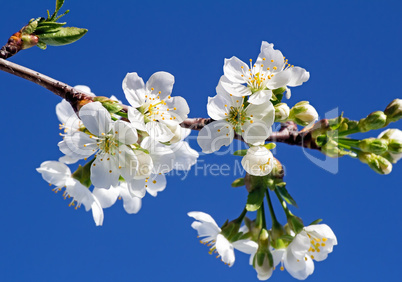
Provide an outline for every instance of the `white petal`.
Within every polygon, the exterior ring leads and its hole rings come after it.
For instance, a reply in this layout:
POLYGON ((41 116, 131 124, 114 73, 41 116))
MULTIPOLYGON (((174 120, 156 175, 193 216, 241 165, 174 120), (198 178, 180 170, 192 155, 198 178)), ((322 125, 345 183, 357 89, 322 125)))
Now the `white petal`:
POLYGON ((312 260, 309 256, 305 256, 299 259, 295 257, 292 253, 292 252, 287 251, 286 254, 284 262, 284 266, 291 276, 295 278, 300 280, 304 280, 310 275, 314 272, 314 264, 312 260))
POLYGON ((118 188, 114 187, 110 187, 109 189, 103 188, 94 188, 93 193, 93 194, 98 200, 102 208, 106 208, 110 207, 115 204, 120 192, 118 188))
POLYGON ((258 145, 262 143, 270 136, 272 132, 272 128, 271 127, 267 127, 266 123, 260 120, 255 119, 252 124, 250 121, 245 122, 243 126, 242 127, 242 136, 245 141, 250 144, 254 145, 258 145))
POLYGON ((136 179, 140 179, 145 178, 150 176, 153 170, 153 162, 151 156, 148 154, 139 150, 137 150, 134 152, 137 158, 138 164, 138 166, 135 177, 136 179))
POLYGON ((117 120, 119 121, 115 121, 113 125, 113 129, 112 129, 116 139, 122 143, 128 145, 136 143, 138 139, 137 131, 136 130, 132 124, 123 121, 117 120))
POLYGON ((79 114, 80 118, 87 129, 93 134, 97 136, 101 136, 108 133, 111 129, 111 117, 109 112, 104 108, 100 102, 93 102, 85 105, 80 109, 79 114))
POLYGON ((166 142, 170 141, 173 137, 174 135, 170 129, 164 124, 162 122, 152 121, 146 124, 147 133, 149 134, 151 138, 157 141, 162 142, 166 142))
POLYGON ((117 162, 114 156, 107 154, 99 154, 91 166, 91 181, 94 186, 100 188, 108 188, 111 186, 117 186, 118 184, 120 173, 117 162))
POLYGON ((256 65, 260 66, 263 65, 263 69, 265 70, 270 67, 270 71, 275 73, 281 71, 284 65, 284 60, 283 55, 280 50, 275 50, 273 49, 273 45, 267 44, 269 45, 265 45, 264 49, 260 48, 262 49, 260 53, 256 62, 256 65), (275 68, 276 66, 276 70, 275 72, 275 68))
POLYGON ((135 176, 138 170, 138 161, 137 156, 132 149, 125 145, 123 145, 119 147, 119 152, 117 156, 117 161, 119 166, 119 170, 122 177, 128 182, 132 180, 135 176))
POLYGON ((248 101, 249 103, 257 105, 269 102, 272 97, 272 90, 261 90, 254 93, 249 97, 248 101))
POLYGON ((166 186, 166 179, 165 175, 161 174, 157 174, 155 175, 151 175, 145 184, 146 191, 153 196, 156 197, 158 192, 160 192, 164 190, 166 186))
POLYGON ((72 107, 69 102, 65 101, 67 100, 62 100, 61 102, 56 105, 56 113, 58 118, 60 122, 65 124, 71 118, 73 118, 78 119, 78 118, 72 107))
POLYGON ((174 154, 174 158, 173 169, 186 171, 191 169, 191 165, 192 166, 196 163, 199 156, 198 152, 191 148, 187 142, 182 141, 171 145, 171 149, 173 150, 174 154))
POLYGON ((197 212, 193 211, 188 213, 188 216, 193 218, 197 220, 198 221, 193 222, 192 227, 198 231, 199 236, 203 237, 206 236, 211 236, 216 237, 217 235, 221 230, 214 220, 210 215, 203 212, 197 212))
POLYGON ((234 264, 235 260, 234 250, 233 246, 222 234, 218 234, 217 236, 216 243, 216 249, 218 253, 221 257, 222 261, 227 264, 231 267, 234 264))
POLYGON ((232 243, 234 248, 244 253, 248 254, 252 254, 256 252, 258 248, 258 244, 255 242, 249 239, 245 239, 243 240, 239 240, 232 243))
POLYGON ((301 259, 305 256, 307 252, 310 247, 310 240, 307 235, 305 231, 303 231, 298 234, 295 237, 291 243, 288 247, 289 251, 292 252, 295 257, 300 260, 301 259))
POLYGON ((104 216, 103 210, 99 203, 95 198, 95 201, 91 204, 91 208, 94 221, 96 225, 96 226, 100 226, 103 224, 104 216))
POLYGON ((72 164, 76 163, 79 159, 73 158, 70 157, 65 155, 66 156, 63 156, 59 158, 59 162, 61 162, 67 164, 72 164))
POLYGON ((62 187, 65 186, 66 180, 71 177, 71 172, 68 166, 60 162, 54 161, 46 161, 41 164, 39 168, 35 169, 42 174, 43 179, 49 183, 54 185, 58 187, 62 187))
POLYGON ((186 120, 188 113, 189 115, 190 110, 186 101, 183 97, 177 96, 169 99, 165 100, 166 105, 169 109, 169 115, 176 118, 174 121, 181 123, 185 118, 186 120))
POLYGON ((58 144, 60 151, 69 157, 73 159, 81 159, 86 158, 94 154, 98 147, 94 138, 90 138, 90 136, 82 132, 78 131, 70 135, 66 135, 63 141, 59 142, 58 144))
POLYGON ((132 197, 137 197, 142 198, 145 196, 146 192, 145 183, 145 179, 133 179, 129 181, 127 181, 128 189, 129 192, 132 197))
POLYGON ((236 83, 234 83, 230 81, 225 77, 223 75, 220 80, 218 86, 220 85, 227 93, 231 94, 236 97, 248 96, 252 94, 250 88, 242 84, 236 83))
POLYGON ((132 73, 127 73, 127 74, 123 81, 122 86, 126 98, 130 105, 136 108, 140 107, 145 101, 145 86, 144 82, 140 76, 139 78, 138 73, 134 72, 132 73))
POLYGON ((153 94, 158 94, 159 97, 163 100, 164 99, 172 93, 172 90, 174 82, 174 76, 167 72, 160 71, 153 74, 149 79, 146 85, 147 90, 153 94), (152 87, 155 90, 151 90, 152 87), (160 91, 161 92, 159 95, 158 92, 160 91))
POLYGON ((231 82, 238 83, 245 83, 246 81, 245 77, 240 76, 245 73, 249 68, 249 66, 239 59, 237 57, 233 56, 233 57, 229 59, 225 59, 224 66, 224 74, 231 82))
POLYGON ((89 96, 95 97, 96 96, 95 94, 91 92, 91 90, 88 86, 84 85, 78 85, 74 86, 74 89, 83 93, 89 96))
POLYGON ((197 138, 198 143, 204 153, 210 153, 214 152, 218 150, 223 146, 229 146, 233 140, 234 136, 234 131, 229 123, 225 121, 215 121, 205 126, 201 129, 197 138))
POLYGON ((229 102, 224 96, 220 95, 217 95, 213 97, 208 97, 208 101, 207 108, 208 114, 212 119, 217 120, 221 120, 226 118, 226 117, 229 113, 230 106, 229 102))
POLYGON ((138 213, 141 208, 142 204, 142 202, 141 198, 131 196, 128 190, 127 184, 125 183, 121 183, 119 187, 120 187, 120 194, 123 200, 123 206, 126 212, 130 214, 134 214, 138 213))
POLYGON ((298 86, 305 82, 309 79, 310 75, 305 69, 298 67, 292 67, 285 71, 289 71, 291 73, 290 80, 287 84, 289 86, 298 86))
POLYGON ((128 107, 128 118, 132 124, 135 128, 142 131, 146 131, 144 116, 141 112, 136 109, 132 107, 128 107))

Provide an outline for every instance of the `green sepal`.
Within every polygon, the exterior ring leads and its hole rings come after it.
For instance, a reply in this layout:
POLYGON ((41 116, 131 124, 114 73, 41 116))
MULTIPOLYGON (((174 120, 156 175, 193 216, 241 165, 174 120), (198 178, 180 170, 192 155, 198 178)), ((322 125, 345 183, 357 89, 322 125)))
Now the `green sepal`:
POLYGON ((335 130, 339 128, 340 126, 345 120, 343 117, 343 112, 340 116, 335 118, 331 119, 328 120, 329 126, 332 130, 335 130))
POLYGON ((303 221, 302 222, 301 218, 295 216, 291 216, 288 220, 289 225, 293 231, 297 234, 301 232, 303 230, 304 226, 303 221))
POLYGON ((46 50, 47 46, 45 43, 39 41, 36 46, 43 50, 46 50))
POLYGON ((85 35, 88 30, 86 29, 79 28, 73 27, 58 27, 56 32, 49 33, 45 33, 38 36, 39 38, 39 42, 41 42, 51 46, 61 46, 65 45, 70 44, 78 40, 83 36, 85 35))
POLYGON ((289 193, 286 188, 286 183, 284 182, 282 182, 275 185, 276 189, 281 196, 287 203, 296 207, 298 207, 297 203, 296 202, 289 193))
POLYGON ((265 191, 267 188, 267 177, 254 176, 247 174, 246 175, 245 180, 246 188, 249 192, 249 194, 247 200, 246 209, 249 211, 255 211, 259 209, 263 202, 265 195, 265 191))
POLYGON ((100 96, 98 96, 93 99, 95 102, 97 101, 101 103, 103 107, 107 109, 109 113, 116 113, 122 110, 123 108, 121 104, 117 101, 112 100, 106 97, 100 96))
POLYGON ((234 152, 233 155, 238 156, 245 156, 247 153, 248 149, 242 149, 244 150, 239 150, 234 152))
POLYGON ((240 178, 239 178, 233 181, 231 185, 231 186, 235 188, 244 186, 245 185, 245 181, 244 177, 240 178))
POLYGON ((65 1, 66 0, 56 0, 56 6, 55 11, 56 15, 57 13, 61 8, 63 5, 65 1))
POLYGON ((315 220, 308 225, 308 226, 317 224, 323 221, 321 220, 323 219, 317 219, 315 220))
POLYGON ((72 177, 77 180, 83 185, 88 188, 91 186, 90 173, 91 166, 95 159, 95 158, 93 159, 83 166, 79 165, 78 169, 72 174, 72 177))
POLYGON ((278 239, 285 241, 292 242, 294 238, 293 236, 289 235, 283 235, 279 238, 278 239))

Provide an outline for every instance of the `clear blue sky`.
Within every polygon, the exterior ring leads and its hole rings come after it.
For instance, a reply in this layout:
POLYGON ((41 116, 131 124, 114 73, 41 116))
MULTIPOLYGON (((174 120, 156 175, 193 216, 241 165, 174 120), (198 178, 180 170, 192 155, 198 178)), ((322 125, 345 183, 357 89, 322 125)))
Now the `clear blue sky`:
MULTIPOLYGON (((294 88, 290 106, 301 100, 310 100, 321 116, 337 107, 348 117, 358 120, 374 110, 383 110, 390 101, 401 96, 401 18, 402 6, 399 1, 341 1, 68 1, 63 9, 70 9, 71 13, 65 17, 69 24, 90 29, 87 35, 75 44, 43 51, 35 47, 9 59, 72 85, 83 84, 90 86, 94 93, 105 96, 114 95, 124 100, 121 82, 127 72, 137 72, 146 79, 156 71, 165 70, 175 75, 174 94, 185 97, 190 105, 190 117, 206 116, 207 97, 215 95, 215 87, 222 73, 223 60, 234 55, 244 60, 257 57, 262 39, 274 43, 294 65, 305 67, 311 74, 310 80, 301 87, 294 88)), ((2 202, 0 206, 0 280, 5 281, 113 281, 257 281, 255 271, 248 264, 248 256, 238 253, 233 267, 229 268, 209 254, 207 247, 199 244, 186 212, 198 210, 212 214, 219 224, 239 216, 248 194, 242 189, 229 188, 234 177, 196 176, 193 170, 185 180, 169 176, 167 189, 155 198, 148 195, 144 198, 142 210, 136 215, 127 215, 120 203, 105 211, 104 227, 95 227, 91 214, 81 209, 75 212, 59 194, 55 195, 35 170, 44 160, 56 160, 61 154, 56 145, 60 139, 54 107, 61 99, 32 83, 5 73, 0 73, 0 87, 3 122, 1 177, 2 202)), ((324 262, 316 263, 315 272, 307 281, 398 281, 402 248, 399 239, 402 229, 400 204, 402 199, 400 180, 402 165, 396 165, 391 175, 380 176, 358 161, 345 157, 339 160, 339 173, 331 174, 309 161, 300 148, 278 144, 276 155, 286 167, 288 188, 301 208, 293 211, 308 223, 322 217, 337 235, 339 244, 324 262)), ((0 41, 4 43, 31 18, 45 15, 46 9, 54 9, 54 0, 39 1, 5 1, 1 4, 0 41)), ((209 164, 234 164, 235 156, 200 156, 200 161, 209 164)), ((270 281, 295 281, 287 273, 276 270, 270 281)), ((402 129, 402 122, 392 126, 402 129)), ((308 152, 319 158, 318 152, 308 152)), ((192 140, 193 148, 200 149, 192 140)))

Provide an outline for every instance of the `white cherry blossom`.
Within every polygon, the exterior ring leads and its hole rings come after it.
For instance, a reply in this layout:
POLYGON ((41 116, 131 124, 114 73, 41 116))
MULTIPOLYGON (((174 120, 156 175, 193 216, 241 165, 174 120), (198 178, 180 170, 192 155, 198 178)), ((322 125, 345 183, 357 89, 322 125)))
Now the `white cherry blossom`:
POLYGON ((95 159, 91 167, 91 180, 95 187, 104 188, 112 186, 117 186, 120 174, 129 182, 134 176, 138 174, 138 167, 140 160, 144 159, 143 152, 135 153, 129 145, 134 144, 138 139, 136 129, 129 123, 118 120, 113 122, 109 113, 99 102, 92 102, 82 107, 78 113, 86 129, 86 132, 81 131, 65 136, 64 140, 59 143, 60 150, 70 158, 81 159, 86 158, 97 152, 95 159))
POLYGON ((69 205, 70 206, 75 206, 76 209, 80 207, 83 204, 85 207, 86 211, 92 210, 92 212, 95 223, 97 226, 102 225, 104 216, 102 208, 100 203, 96 196, 86 187, 82 185, 79 181, 73 178, 72 177, 70 169, 64 164, 60 162, 54 161, 44 161, 37 170, 37 171, 42 174, 43 179, 49 183, 57 187, 52 190, 56 192, 61 191, 65 186, 65 190, 63 194, 64 198, 73 198, 69 205))
POLYGON ((259 176, 263 176, 267 175, 272 171, 274 164, 274 158, 270 150, 263 146, 253 146, 248 149, 246 154, 243 158, 241 162, 243 167, 249 175, 259 176))
POLYGON ((268 136, 272 133, 272 127, 275 117, 275 110, 272 104, 269 100, 258 105, 250 104, 246 105, 244 97, 236 97, 228 93, 218 84, 217 91, 218 95, 212 98, 209 98, 207 107, 209 116, 216 121, 205 126, 199 133, 197 140, 204 153, 211 153, 218 150, 223 146, 228 146, 233 140, 235 133, 240 134, 247 143, 252 144, 259 144, 265 141, 268 136))
MULTIPOLYGON (((248 65, 236 57, 225 59, 224 70, 224 76, 221 77, 220 83, 224 89, 235 96, 241 97, 244 96, 250 96, 248 102, 255 104, 260 104, 269 101, 272 96, 272 90, 289 86, 298 86, 309 79, 309 72, 302 68, 290 65, 280 51, 273 48, 273 45, 263 41, 261 47, 261 51, 255 63, 250 59, 250 65, 248 65)), ((290 98, 290 91, 288 96, 290 98)))
POLYGON ((122 87, 126 97, 131 106, 128 111, 128 117, 130 121, 138 130, 145 131, 154 139, 161 142, 169 142, 175 135, 169 127, 172 124, 178 124, 188 117, 189 108, 185 99, 179 96, 171 97, 172 90, 174 82, 174 76, 166 72, 157 72, 152 75, 146 84, 139 75, 135 73, 128 73, 124 79, 122 87))

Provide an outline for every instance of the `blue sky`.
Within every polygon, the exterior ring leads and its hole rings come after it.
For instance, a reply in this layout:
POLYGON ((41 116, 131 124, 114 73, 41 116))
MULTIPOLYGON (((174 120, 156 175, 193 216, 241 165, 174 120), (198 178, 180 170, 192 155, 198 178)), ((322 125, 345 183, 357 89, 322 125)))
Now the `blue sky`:
MULTIPOLYGON (((293 89, 289 106, 303 100, 309 100, 321 116, 335 107, 352 119, 359 119, 376 110, 383 110, 390 101, 402 97, 398 88, 401 75, 400 34, 402 5, 397 1, 335 1, 113 1, 67 1, 64 8, 72 11, 65 19, 71 25, 88 28, 88 34, 76 44, 44 51, 36 48, 21 52, 10 60, 72 85, 83 84, 90 86, 95 94, 105 96, 115 95, 124 100, 121 82, 127 72, 138 72, 145 80, 154 72, 162 70, 172 73, 176 79, 173 94, 185 97, 189 103, 191 117, 205 117, 207 97, 215 95, 215 87, 222 73, 224 58, 236 56, 243 60, 257 57, 262 40, 274 43, 292 63, 310 70, 311 79, 302 86, 293 89)), ((136 215, 127 215, 119 203, 106 210, 103 227, 95 227, 90 213, 70 208, 60 195, 55 195, 35 170, 43 160, 56 160, 61 155, 56 144, 60 139, 54 107, 61 99, 32 83, 5 73, 0 73, 0 87, 4 128, 1 143, 2 202, 0 208, 0 281, 66 281, 71 279, 95 281, 252 281, 257 280, 255 271, 248 264, 248 256, 238 253, 233 267, 229 268, 209 254, 206 246, 200 245, 186 213, 195 209, 209 213, 220 223, 239 216, 247 197, 246 190, 230 188, 233 176, 196 175, 194 169, 185 180, 175 176, 168 177, 168 187, 155 198, 148 195, 144 198, 142 210, 136 215)), ((398 281, 401 247, 398 241, 402 230, 400 205, 402 197, 400 186, 401 164, 395 165, 391 175, 380 176, 358 161, 346 157, 339 159, 339 172, 331 174, 313 163, 306 157, 306 153, 323 158, 319 153, 279 144, 275 154, 286 167, 288 188, 300 207, 292 211, 308 222, 322 217, 337 235, 339 244, 324 262, 316 263, 315 272, 307 281, 398 281)), ((53 1, 18 1, 2 2, 0 25, 0 39, 4 43, 31 18, 45 15, 46 9, 53 9, 53 1)), ((237 157, 204 155, 200 159, 201 164, 233 164, 237 157)), ((270 281, 295 281, 288 273, 277 270, 270 281)), ((401 121, 391 127, 402 129, 401 121)), ((198 144, 191 140, 194 149, 199 150, 198 144)))

